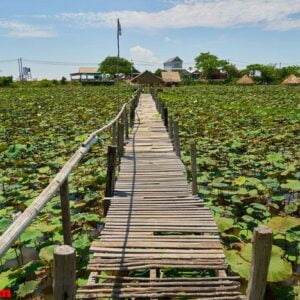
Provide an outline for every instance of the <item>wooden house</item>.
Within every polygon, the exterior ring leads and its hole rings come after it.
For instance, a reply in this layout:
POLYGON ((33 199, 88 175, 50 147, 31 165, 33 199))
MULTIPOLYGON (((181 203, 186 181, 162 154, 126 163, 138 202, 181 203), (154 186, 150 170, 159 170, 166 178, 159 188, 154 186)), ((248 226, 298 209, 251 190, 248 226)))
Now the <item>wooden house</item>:
POLYGON ((162 79, 151 72, 147 70, 135 77, 131 80, 131 83, 143 86, 159 86, 163 84, 163 80, 162 79))
POLYGON ((182 69, 183 63, 183 61, 177 56, 172 58, 171 58, 165 62, 164 63, 164 70, 167 71, 173 71, 175 69, 182 69))

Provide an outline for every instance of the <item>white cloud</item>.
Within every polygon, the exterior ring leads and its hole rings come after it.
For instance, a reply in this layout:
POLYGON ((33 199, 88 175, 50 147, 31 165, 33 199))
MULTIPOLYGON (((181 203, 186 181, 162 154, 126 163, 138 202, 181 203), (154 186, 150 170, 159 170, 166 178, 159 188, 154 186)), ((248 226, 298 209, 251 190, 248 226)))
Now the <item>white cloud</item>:
POLYGON ((42 29, 35 26, 11 20, 6 20, 0 19, 0 28, 5 29, 6 31, 5 36, 13 37, 18 38, 46 38, 53 37, 57 34, 49 30, 42 29))
POLYGON ((146 48, 142 47, 138 45, 131 48, 130 47, 130 52, 131 58, 136 65, 143 68, 147 69, 152 69, 157 67, 161 67, 162 61, 156 57, 152 51, 146 48))
POLYGON ((170 36, 165 36, 164 39, 165 42, 169 43, 178 44, 178 40, 168 37, 170 36))
POLYGON ((134 11, 129 10, 125 11, 78 13, 65 13, 56 15, 56 18, 66 21, 71 21, 81 26, 103 27, 101 26, 111 27, 115 26, 117 18, 120 18, 123 27, 147 29, 180 28, 197 27, 204 27, 219 28, 241 26, 260 26, 267 29, 277 30, 300 29, 299 22, 299 18, 292 20, 289 17, 300 13, 300 1, 292 0, 213 0, 209 1, 205 0, 183 0, 175 3, 170 8, 156 12, 134 11))

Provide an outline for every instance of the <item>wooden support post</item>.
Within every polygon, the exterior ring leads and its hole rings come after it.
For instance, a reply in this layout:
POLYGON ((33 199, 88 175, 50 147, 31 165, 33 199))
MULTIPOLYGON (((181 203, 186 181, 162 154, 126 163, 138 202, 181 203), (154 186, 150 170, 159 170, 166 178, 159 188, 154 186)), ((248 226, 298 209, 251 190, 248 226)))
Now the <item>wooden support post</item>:
POLYGON ((129 137, 129 126, 128 117, 127 108, 125 108, 124 113, 124 118, 125 134, 125 139, 128 139, 129 137))
POLYGON ((113 146, 108 146, 107 161, 107 171, 106 182, 105 197, 112 197, 114 193, 115 177, 117 151, 116 146, 112 145, 113 146))
POLYGON ((169 123, 168 121, 169 125, 168 123, 169 127, 169 136, 172 142, 173 140, 174 135, 173 128, 173 121, 172 117, 169 117, 169 123))
POLYGON ((166 108, 164 108, 163 113, 164 124, 167 130, 168 130, 168 109, 166 108))
POLYGON ((194 142, 193 141, 190 145, 190 149, 191 165, 192 184, 192 191, 193 195, 197 195, 198 194, 197 177, 197 164, 196 159, 197 153, 196 146, 194 142))
POLYGON ((53 292, 54 300, 74 300, 76 292, 76 258, 75 249, 67 245, 63 245, 61 246, 57 246, 54 251, 54 271, 53 292))
POLYGON ((102 200, 102 205, 103 213, 104 217, 106 217, 109 210, 110 204, 111 204, 111 200, 106 198, 102 200))
POLYGON ((135 114, 135 108, 134 101, 131 102, 130 111, 130 126, 132 127, 134 126, 135 114))
POLYGON ((115 122, 112 126, 112 144, 115 145, 117 144, 117 123, 115 122))
POLYGON ((64 244, 71 246, 72 246, 71 224, 70 215, 69 195, 68 179, 68 177, 61 186, 60 189, 61 211, 62 209, 62 224, 63 230, 64 244))
POLYGON ((174 139, 174 145, 175 151, 177 156, 179 157, 181 156, 180 149, 180 143, 179 132, 179 128, 178 121, 174 121, 173 123, 174 139))
POLYGON ((118 155, 120 159, 123 156, 124 152, 124 124, 120 122, 119 124, 118 122, 118 155))
POLYGON ((268 270, 271 256, 272 245, 273 237, 271 229, 266 226, 261 225, 254 229, 252 249, 252 260, 250 274, 250 278, 248 283, 247 294, 247 300, 264 300, 265 289, 266 287, 268 270))

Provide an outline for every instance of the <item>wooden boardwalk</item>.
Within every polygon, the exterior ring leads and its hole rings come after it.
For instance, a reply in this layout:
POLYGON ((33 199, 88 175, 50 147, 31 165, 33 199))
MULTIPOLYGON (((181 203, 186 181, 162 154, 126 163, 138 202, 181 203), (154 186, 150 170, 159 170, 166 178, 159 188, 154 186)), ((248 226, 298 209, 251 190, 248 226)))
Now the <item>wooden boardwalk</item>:
POLYGON ((227 267, 215 222, 209 210, 197 196, 193 196, 191 188, 187 181, 184 166, 173 150, 173 146, 168 134, 156 110, 155 104, 151 96, 147 94, 142 94, 137 110, 136 124, 125 148, 125 154, 121 161, 121 168, 116 184, 114 197, 110 198, 111 204, 106 218, 105 227, 102 231, 99 239, 93 242, 91 248, 93 256, 89 263, 90 277, 87 285, 79 288, 77 294, 77 299, 141 299, 177 299, 181 296, 186 297, 181 299, 241 299, 238 277, 228 277, 225 271, 227 267), (210 270, 214 277, 184 278, 167 278, 163 271, 170 268, 177 269, 210 270), (136 271, 146 269, 142 278, 137 275, 136 271))

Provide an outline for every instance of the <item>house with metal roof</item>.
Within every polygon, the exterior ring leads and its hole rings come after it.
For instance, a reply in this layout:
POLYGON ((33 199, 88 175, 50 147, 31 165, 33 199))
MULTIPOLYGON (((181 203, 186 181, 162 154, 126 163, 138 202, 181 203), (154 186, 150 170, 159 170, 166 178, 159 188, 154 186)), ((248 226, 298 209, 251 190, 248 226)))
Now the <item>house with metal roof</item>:
POLYGON ((183 60, 181 59, 177 56, 172 58, 171 58, 165 62, 164 63, 164 70, 167 71, 173 71, 175 69, 182 69, 183 64, 183 60))

